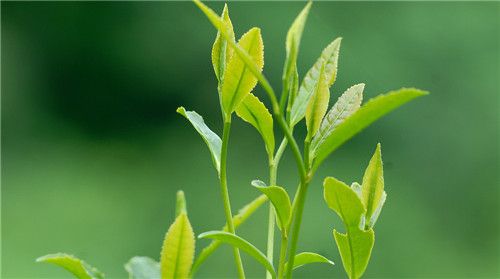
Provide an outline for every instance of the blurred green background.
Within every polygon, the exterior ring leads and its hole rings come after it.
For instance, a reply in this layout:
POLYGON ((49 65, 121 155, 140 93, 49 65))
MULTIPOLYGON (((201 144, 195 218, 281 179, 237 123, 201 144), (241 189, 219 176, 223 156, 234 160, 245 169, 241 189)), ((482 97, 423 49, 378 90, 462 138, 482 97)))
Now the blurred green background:
MULTIPOLYGON (((216 32, 201 12, 189 2, 109 3, 24 3, 2 2, 2 85, 2 278, 69 278, 66 272, 55 267, 33 262, 37 256, 60 251, 75 254, 101 269, 111 278, 127 278, 122 265, 133 255, 143 255, 158 258, 163 235, 173 220, 175 193, 180 188, 186 192, 190 217, 196 233, 222 227, 224 218, 215 171, 203 142, 185 120, 174 112, 179 105, 198 111, 218 134, 221 130, 215 79, 210 60, 210 51, 216 32)), ((499 212, 499 66, 500 2, 411 2, 320 2, 313 5, 303 38, 299 60, 299 74, 303 75, 328 43, 337 36, 343 36, 338 79, 332 90, 332 103, 347 87, 360 82, 366 82, 365 99, 402 86, 413 86, 431 91, 432 95, 413 102, 379 121, 339 149, 322 167, 314 180, 307 200, 299 250, 319 252, 334 260, 337 266, 312 265, 297 271, 297 278, 345 278, 344 271, 330 230, 341 227, 340 219, 323 203, 321 181, 330 174, 346 182, 359 181, 377 142, 382 142, 388 200, 376 228, 376 244, 365 278, 499 278, 500 219, 499 212)), ((252 26, 262 27, 265 45, 265 73, 278 90, 284 57, 284 40, 287 29, 304 3, 241 2, 230 4, 230 12, 238 37, 252 26)), ((248 182, 257 178, 267 180, 266 157, 259 135, 248 125, 235 120, 230 146, 229 167, 230 192, 234 210, 258 195, 248 182)), ((199 277, 210 278, 234 277, 236 273, 229 248, 223 246, 200 270, 199 277)), ((267 209, 261 209, 238 232, 265 250, 267 209)), ((292 154, 286 153, 278 177, 279 183, 294 191, 297 179, 292 154)), ((263 278, 263 268, 244 255, 247 274, 252 278, 263 278)), ((196 243, 198 251, 209 242, 203 240, 196 243)), ((219 12, 223 3, 209 3, 219 12)), ((304 128, 299 127, 295 135, 302 137, 304 128)), ((255 93, 266 99, 261 87, 255 93)))

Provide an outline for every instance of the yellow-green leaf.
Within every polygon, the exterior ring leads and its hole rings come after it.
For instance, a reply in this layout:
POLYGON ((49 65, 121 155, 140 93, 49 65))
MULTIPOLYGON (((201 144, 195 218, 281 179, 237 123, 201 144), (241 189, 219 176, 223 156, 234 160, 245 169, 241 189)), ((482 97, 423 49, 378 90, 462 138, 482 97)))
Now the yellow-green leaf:
POLYGON ((420 96, 429 94, 425 91, 412 88, 404 88, 399 90, 393 91, 383 95, 380 95, 370 100, 358 110, 350 116, 344 120, 341 124, 337 126, 335 132, 331 133, 317 149, 315 163, 314 161, 313 169, 317 169, 321 162, 325 159, 335 150, 345 142, 381 117, 402 105, 420 96))
POLYGON ((40 257, 35 262, 41 262, 54 264, 59 266, 65 269, 71 273, 77 278, 82 279, 104 279, 104 274, 103 274, 83 261, 71 255, 66 254, 62 253, 58 253, 54 254, 51 254, 40 257))
POLYGON ((188 278, 193 261, 195 249, 195 242, 193 230, 186 213, 185 212, 181 212, 170 227, 167 232, 164 240, 160 258, 161 279, 181 279, 188 278))
MULTIPOLYGON (((334 262, 319 254, 310 252, 303 252, 296 255, 295 255, 293 263, 293 269, 295 269, 307 264, 314 263, 327 263, 333 266, 334 262)), ((284 271, 285 270, 287 270, 288 261, 285 265, 284 271)))
POLYGON ((130 261, 125 264, 125 268, 129 275, 129 279, 160 279, 160 264, 156 261, 148 257, 136 256, 128 260, 130 261))
POLYGON ((275 208, 276 214, 278 217, 278 226, 283 232, 286 237, 287 233, 291 218, 291 202, 288 194, 284 188, 279 186, 259 186, 255 185, 253 186, 267 196, 275 208))
MULTIPOLYGON (((257 78, 248 68, 246 64, 241 57, 234 54, 228 62, 221 90, 222 94, 222 103, 224 111, 227 114, 232 113, 257 84, 257 78)), ((264 61, 263 44, 260 29, 254 27, 242 36, 238 43, 239 47, 248 53, 252 59, 253 63, 258 67, 259 71, 262 71, 264 61)))
MULTIPOLYGON (((224 71, 226 67, 227 61, 232 57, 233 49, 229 47, 225 38, 221 34, 219 30, 212 48, 212 62, 214 69, 215 75, 219 81, 223 80, 224 71)), ((225 24, 226 30, 227 28, 227 33, 233 42, 235 39, 232 23, 230 19, 227 4, 225 4, 221 17, 225 24)))
POLYGON ((236 110, 237 115, 245 121, 249 123, 256 128, 261 135, 265 143, 266 149, 270 156, 274 155, 275 143, 273 127, 273 119, 267 108, 265 106, 256 96, 250 93, 245 97, 243 101, 236 110))
POLYGON ((292 126, 295 126, 304 116, 309 102, 317 86, 318 81, 320 77, 321 68, 324 66, 324 71, 326 83, 329 88, 332 85, 336 79, 339 50, 340 48, 341 38, 337 38, 325 48, 315 63, 306 74, 299 88, 299 92, 292 105, 290 120, 292 126))
POLYGON ((353 227, 348 230, 347 234, 342 234, 335 230, 333 232, 334 237, 339 250, 344 268, 350 279, 357 279, 361 277, 365 271, 369 261, 374 242, 374 233, 372 229, 366 231, 362 230, 357 227, 353 227))
POLYGON ((361 191, 361 199, 366 209, 366 227, 373 227, 380 213, 381 208, 386 198, 386 194, 384 190, 383 164, 382 160, 380 143, 379 143, 364 173, 361 191))
POLYGON ((307 139, 310 141, 320 128, 321 122, 328 108, 330 93, 326 81, 325 70, 324 65, 320 72, 319 78, 312 96, 307 107, 306 113, 307 139))
POLYGON ((358 227, 365 212, 365 209, 360 199, 351 187, 333 177, 327 177, 324 181, 324 198, 329 208, 336 212, 346 225, 348 227, 358 227))

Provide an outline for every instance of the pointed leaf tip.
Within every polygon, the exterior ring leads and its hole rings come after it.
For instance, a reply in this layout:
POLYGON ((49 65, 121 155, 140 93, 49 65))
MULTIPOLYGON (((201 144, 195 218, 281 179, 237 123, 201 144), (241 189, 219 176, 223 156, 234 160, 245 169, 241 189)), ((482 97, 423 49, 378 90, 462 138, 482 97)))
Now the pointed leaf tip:
POLYGON ((185 196, 183 191, 181 190, 179 190, 176 195, 176 216, 180 216, 178 215, 182 213, 187 213, 185 196))

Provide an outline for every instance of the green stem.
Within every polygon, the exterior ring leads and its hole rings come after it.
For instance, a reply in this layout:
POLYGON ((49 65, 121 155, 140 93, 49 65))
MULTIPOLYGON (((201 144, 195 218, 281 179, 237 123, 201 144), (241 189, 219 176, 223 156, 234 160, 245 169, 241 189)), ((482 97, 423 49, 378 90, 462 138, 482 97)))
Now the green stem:
MULTIPOLYGON (((221 151, 220 179, 221 190, 221 194, 224 206, 227 224, 229 233, 235 234, 235 230, 233 222, 230 202, 228 189, 227 184, 227 172, 226 168, 227 164, 227 154, 229 137, 231 125, 231 115, 226 115, 224 123, 222 144, 221 151)), ((233 248, 233 252, 236 265, 240 279, 245 278, 245 275, 241 258, 238 248, 233 248)))
MULTIPOLYGON (((274 254, 274 242, 275 222, 275 218, 274 209, 272 203, 269 203, 268 224, 267 250, 266 255, 267 259, 272 263, 274 254)), ((275 185, 276 183, 277 165, 271 155, 269 161, 269 185, 275 185)), ((266 275, 266 279, 271 279, 272 277, 271 273, 267 270, 266 275)))
POLYGON ((276 278, 280 279, 283 278, 284 267, 286 262, 287 242, 287 237, 283 234, 281 234, 280 253, 279 263, 278 270, 278 277, 276 278))

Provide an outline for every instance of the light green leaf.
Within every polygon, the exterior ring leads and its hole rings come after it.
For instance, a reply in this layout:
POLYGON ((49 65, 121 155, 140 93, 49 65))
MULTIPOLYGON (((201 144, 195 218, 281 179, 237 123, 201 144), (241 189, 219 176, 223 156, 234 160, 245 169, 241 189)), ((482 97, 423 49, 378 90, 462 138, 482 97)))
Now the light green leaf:
POLYGON ((338 233, 335 229, 333 232, 334 237, 338 247, 344 267, 350 279, 357 279, 361 277, 365 271, 369 261, 374 242, 374 233, 371 228, 367 231, 361 230, 357 227, 353 227, 349 229, 347 234, 338 233))
MULTIPOLYGON (((222 94, 222 103, 224 111, 227 114, 232 113, 257 84, 257 79, 254 75, 248 68, 246 64, 240 56, 233 55, 228 62, 221 90, 222 94)), ((261 72, 264 64, 263 42, 259 28, 252 28, 242 36, 238 43, 239 47, 249 54, 254 64, 255 64, 261 72)))
POLYGON ((36 261, 37 262, 51 263, 59 266, 65 269, 71 273, 77 278, 82 279, 104 279, 104 274, 100 272, 83 261, 71 255, 66 254, 62 253, 57 253, 55 254, 49 254, 38 258, 36 261))
POLYGON ((275 209, 277 214, 279 227, 283 232, 286 237, 287 233, 291 218, 291 202, 288 194, 285 189, 279 186, 253 186, 256 188, 268 197, 275 209))
POLYGON ((226 243, 241 250, 246 252, 264 266, 271 274, 274 279, 276 275, 273 265, 269 262, 264 254, 249 242, 240 237, 230 233, 221 231, 209 231, 199 235, 198 238, 208 238, 218 240, 222 242, 226 243))
POLYGON ((182 213, 186 213, 187 214, 186 204, 184 192, 180 190, 179 190, 176 195, 176 217, 178 216, 182 213))
POLYGON ((366 209, 366 218, 367 222, 366 226, 372 228, 379 214, 381 209, 381 205, 385 200, 386 195, 384 189, 383 164, 381 154, 381 147, 379 142, 373 155, 365 172, 363 179, 362 188, 361 199, 366 209), (377 216, 375 217, 375 212, 377 212, 377 216))
POLYGON ((249 123, 256 128, 261 135, 265 143, 267 152, 271 157, 274 153, 275 145, 275 141, 273 127, 273 119, 267 108, 265 106, 256 96, 250 93, 245 97, 243 101, 236 110, 237 115, 245 121, 249 123))
POLYGON ((148 257, 136 256, 128 261, 125 265, 125 268, 129 275, 129 279, 160 279, 160 264, 156 261, 148 257))
MULTIPOLYGON (((232 57, 233 49, 229 47, 225 39, 221 36, 220 30, 217 34, 215 41, 212 48, 212 62, 216 76, 219 81, 223 80, 223 77, 227 62, 232 57)), ((235 37, 232 23, 230 19, 227 4, 225 4, 221 17, 224 22, 227 29, 228 34, 233 42, 235 37)))
MULTIPOLYGON (((307 264, 314 263, 327 263, 333 265, 335 263, 329 260, 325 257, 321 255, 315 253, 309 252, 303 252, 296 255, 295 254, 293 269, 295 269, 307 264)), ((287 267, 288 263, 286 263, 285 266, 284 270, 287 270, 287 267)))
POLYGON ((364 84, 358 84, 351 87, 344 92, 330 110, 322 122, 318 132, 313 139, 311 143, 310 156, 311 161, 314 159, 317 148, 321 145, 330 134, 335 131, 336 127, 341 123, 348 117, 358 110, 361 104, 363 95, 364 84))
POLYGON ((427 92, 412 88, 403 88, 403 89, 392 91, 384 95, 380 95, 370 100, 353 114, 344 120, 341 124, 337 126, 335 132, 329 135, 317 150, 313 169, 316 169, 326 157, 345 142, 365 128, 378 119, 388 113, 402 105, 420 96, 428 94, 427 92))
POLYGON ((346 225, 348 227, 358 227, 362 216, 365 212, 365 209, 360 199, 350 186, 332 177, 327 177, 324 181, 324 198, 329 208, 336 212, 346 225))
POLYGON ((193 230, 186 213, 185 212, 181 212, 176 219, 167 232, 163 244, 160 259, 161 279, 169 279, 188 278, 192 266, 195 249, 195 242, 193 230))
POLYGON ((264 182, 260 180, 256 179, 251 181, 251 185, 257 187, 267 187, 267 184, 264 182))
POLYGON ((337 74, 337 70, 338 58, 341 40, 341 38, 337 38, 325 48, 320 56, 305 76, 299 88, 298 94, 292 105, 290 118, 291 126, 295 126, 305 115, 308 104, 317 86, 318 81, 320 77, 321 67, 325 66, 324 73, 327 87, 330 87, 335 81, 337 74))
POLYGON ((210 151, 214 165, 218 173, 220 173, 220 161, 222 141, 221 141, 220 137, 207 127, 202 117, 194 111, 186 111, 184 107, 178 107, 177 112, 185 117, 193 126, 196 130, 201 136, 207 145, 210 151))
POLYGON ((321 122, 323 118, 327 111, 329 102, 330 94, 325 78, 324 66, 322 68, 316 87, 307 107, 305 118, 306 118, 307 134, 307 138, 309 142, 320 128, 321 122))

